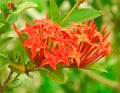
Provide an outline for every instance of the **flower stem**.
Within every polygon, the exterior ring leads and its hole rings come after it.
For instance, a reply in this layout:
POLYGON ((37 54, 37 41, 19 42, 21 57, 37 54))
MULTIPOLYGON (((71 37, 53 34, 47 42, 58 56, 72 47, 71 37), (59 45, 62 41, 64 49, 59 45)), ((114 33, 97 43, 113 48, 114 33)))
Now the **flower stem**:
POLYGON ((11 77, 13 73, 13 71, 10 71, 8 76, 5 80, 0 90, 0 93, 3 93, 7 87, 7 84, 11 77))
POLYGON ((60 25, 62 26, 65 22, 75 9, 76 8, 82 3, 85 1, 82 0, 77 0, 77 2, 75 4, 65 17, 61 22, 60 25))

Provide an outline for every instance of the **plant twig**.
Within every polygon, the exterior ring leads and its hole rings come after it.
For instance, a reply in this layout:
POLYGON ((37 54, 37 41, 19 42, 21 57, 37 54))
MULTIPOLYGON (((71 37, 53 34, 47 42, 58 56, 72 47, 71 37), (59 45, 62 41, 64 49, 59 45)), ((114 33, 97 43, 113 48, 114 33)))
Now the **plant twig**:
POLYGON ((5 90, 7 86, 7 84, 11 77, 13 73, 13 71, 10 71, 9 74, 3 83, 3 84, 0 90, 0 93, 3 93, 5 90))
POLYGON ((20 74, 17 74, 10 83, 12 83, 17 79, 20 74))
POLYGON ((73 7, 68 13, 65 17, 61 22, 60 25, 62 26, 65 22, 75 9, 76 8, 82 3, 85 1, 83 0, 77 0, 77 1, 76 3, 73 7))
POLYGON ((101 83, 109 86, 113 88, 118 88, 118 84, 119 85, 117 81, 113 81, 109 79, 95 73, 91 71, 83 69, 81 69, 82 72, 91 78, 101 83))

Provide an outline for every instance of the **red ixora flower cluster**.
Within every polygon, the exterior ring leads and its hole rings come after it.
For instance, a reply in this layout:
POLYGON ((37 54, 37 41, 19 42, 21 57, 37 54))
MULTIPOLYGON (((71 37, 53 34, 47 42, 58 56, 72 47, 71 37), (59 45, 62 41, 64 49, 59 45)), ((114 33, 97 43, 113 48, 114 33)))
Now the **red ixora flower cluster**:
POLYGON ((59 65, 71 67, 84 68, 94 63, 103 57, 109 54, 110 54, 111 50, 110 43, 106 40, 110 33, 103 35, 105 30, 106 26, 100 31, 98 31, 96 26, 94 22, 94 20, 93 19, 89 25, 87 20, 85 24, 77 23, 71 23, 71 26, 67 28, 63 28, 59 26, 55 23, 51 22, 47 19, 42 19, 40 20, 35 20, 32 22, 36 23, 32 26, 26 24, 25 29, 18 31, 17 27, 14 24, 14 28, 16 32, 17 32, 19 36, 22 34, 27 34, 27 39, 24 39, 20 37, 21 38, 26 49, 27 49, 30 56, 30 59, 38 66, 49 66, 56 70, 57 65, 59 65))

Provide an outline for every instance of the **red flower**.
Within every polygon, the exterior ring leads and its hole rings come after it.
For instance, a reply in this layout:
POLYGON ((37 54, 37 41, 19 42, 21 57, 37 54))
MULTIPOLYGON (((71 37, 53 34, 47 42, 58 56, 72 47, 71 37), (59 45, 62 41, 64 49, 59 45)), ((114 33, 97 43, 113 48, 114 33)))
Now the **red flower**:
POLYGON ((67 28, 63 28, 54 23, 51 22, 47 19, 42 19, 40 20, 34 20, 35 24, 32 26, 31 26, 27 24, 25 28, 19 32, 17 28, 14 24, 14 28, 22 40, 24 45, 28 51, 31 60, 34 60, 35 64, 39 66, 46 66, 46 65, 50 66, 55 70, 57 65, 68 66, 72 66, 82 68, 84 68, 94 63, 103 57, 109 54, 111 51, 110 43, 106 40, 110 33, 108 33, 105 35, 103 35, 103 33, 106 27, 104 27, 99 33, 93 19, 89 26, 87 21, 85 24, 75 23, 71 23, 71 26, 67 28), (20 35, 24 33, 25 34, 27 34, 28 38, 24 40, 22 39, 20 35))

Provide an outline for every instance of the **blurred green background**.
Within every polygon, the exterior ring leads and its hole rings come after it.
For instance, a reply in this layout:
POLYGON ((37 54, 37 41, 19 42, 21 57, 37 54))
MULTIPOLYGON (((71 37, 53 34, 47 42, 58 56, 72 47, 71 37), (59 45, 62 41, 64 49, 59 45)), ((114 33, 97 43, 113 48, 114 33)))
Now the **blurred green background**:
MULTIPOLYGON (((29 78, 25 75, 20 76, 19 78, 23 80, 23 84, 19 87, 14 89, 9 88, 5 93, 120 93, 120 0, 86 0, 86 2, 80 5, 82 6, 79 7, 87 7, 94 8, 100 11, 103 11, 104 15, 96 19, 95 20, 99 30, 103 25, 107 25, 108 26, 106 31, 112 32, 109 38, 109 40, 113 49, 111 54, 108 56, 99 61, 98 63, 104 67, 110 73, 105 73, 97 71, 91 71, 85 70, 79 69, 81 70, 73 69, 64 69, 66 82, 64 83, 66 84, 60 84, 53 81, 48 78, 43 74, 39 72, 30 73, 33 74, 33 79, 31 78, 29 78)), ((17 23, 22 29, 24 24, 24 23, 29 22, 33 19, 37 19, 44 18, 47 13, 49 14, 49 0, 7 0, 15 2, 15 6, 16 5, 22 2, 29 1, 35 2, 38 6, 37 8, 31 8, 21 13, 20 16, 19 21, 18 19, 17 23)), ((72 7, 75 4, 76 0, 56 0, 56 2, 62 14, 63 14, 69 11, 72 7)))

